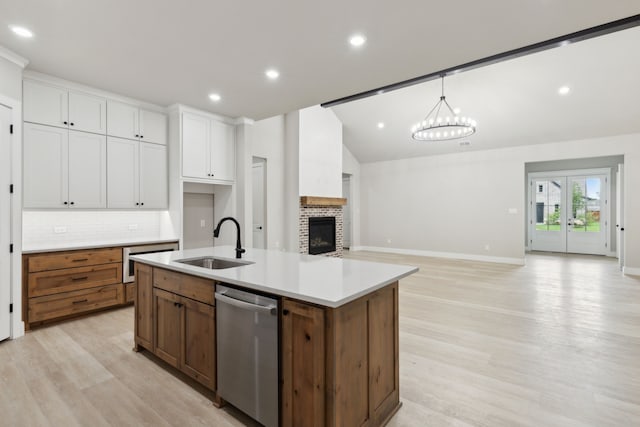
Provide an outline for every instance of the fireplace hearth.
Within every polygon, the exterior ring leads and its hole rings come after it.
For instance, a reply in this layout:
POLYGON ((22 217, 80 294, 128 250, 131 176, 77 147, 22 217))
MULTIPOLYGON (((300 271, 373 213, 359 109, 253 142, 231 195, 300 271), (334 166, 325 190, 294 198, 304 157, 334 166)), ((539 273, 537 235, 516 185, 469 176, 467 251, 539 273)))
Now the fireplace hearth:
POLYGON ((335 217, 310 217, 308 234, 309 238, 309 254, 315 255, 327 253, 336 251, 336 221, 335 217))

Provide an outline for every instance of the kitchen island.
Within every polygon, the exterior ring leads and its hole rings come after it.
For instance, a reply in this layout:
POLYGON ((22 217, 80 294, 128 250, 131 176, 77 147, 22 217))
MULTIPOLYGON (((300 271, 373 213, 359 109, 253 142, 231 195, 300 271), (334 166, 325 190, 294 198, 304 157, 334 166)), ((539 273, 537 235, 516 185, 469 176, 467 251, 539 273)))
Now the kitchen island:
POLYGON ((398 323, 398 280, 417 271, 414 267, 256 249, 248 249, 242 260, 235 260, 235 247, 224 246, 135 256, 136 281, 135 350, 146 349, 216 393, 216 357, 226 350, 216 346, 216 286, 223 285, 272 297, 279 301, 277 312, 279 328, 279 426, 378 426, 386 424, 399 408, 398 323), (244 265, 223 269, 211 269, 180 262, 212 257, 224 261, 239 261, 244 265))

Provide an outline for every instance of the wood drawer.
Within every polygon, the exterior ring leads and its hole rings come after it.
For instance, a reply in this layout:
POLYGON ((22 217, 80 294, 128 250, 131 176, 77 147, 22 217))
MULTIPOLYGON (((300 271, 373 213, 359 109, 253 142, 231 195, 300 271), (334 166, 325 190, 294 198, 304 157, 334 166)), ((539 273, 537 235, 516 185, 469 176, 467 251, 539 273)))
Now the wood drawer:
POLYGON ((212 306, 214 305, 215 282, 211 280, 174 272, 169 270, 158 268, 153 268, 153 286, 212 306))
POLYGON ((42 271, 94 265, 112 263, 122 263, 122 248, 111 248, 87 250, 62 252, 31 256, 28 259, 28 270, 30 273, 42 271))
POLYGON ((136 291, 136 287, 135 283, 128 283, 124 284, 124 291, 125 295, 124 299, 124 303, 129 303, 134 302, 135 298, 136 291))
POLYGON ((108 307, 118 305, 120 301, 122 290, 122 284, 114 284, 91 289, 69 292, 29 299, 28 305, 29 315, 29 322, 37 322, 85 312, 108 307))
POLYGON ((108 264, 85 267, 70 268, 50 271, 45 271, 28 274, 28 290, 30 298, 64 292, 73 291, 96 287, 111 284, 116 284, 121 282, 122 278, 122 263, 113 263, 108 264))

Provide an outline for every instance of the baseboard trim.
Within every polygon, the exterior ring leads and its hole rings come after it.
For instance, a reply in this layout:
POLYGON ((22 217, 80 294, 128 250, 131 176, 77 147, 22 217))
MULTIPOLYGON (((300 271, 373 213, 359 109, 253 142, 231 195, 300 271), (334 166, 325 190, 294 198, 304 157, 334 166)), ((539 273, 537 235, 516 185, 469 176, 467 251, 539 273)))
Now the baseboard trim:
POLYGON ((640 268, 636 268, 626 267, 627 266, 623 267, 623 274, 628 275, 640 276, 640 268))
POLYGON ((608 253, 605 253, 605 256, 613 258, 618 258, 618 256, 617 251, 612 251, 608 253))
MULTIPOLYGON (((514 265, 525 265, 525 258, 498 257, 482 255, 444 252, 418 250, 368 246, 358 246, 357 250, 398 254, 405 255, 410 255, 440 258, 465 260, 514 265)), ((351 250, 356 250, 355 248, 351 250)))
POLYGON ((358 251, 362 251, 364 247, 362 246, 351 246, 350 245, 349 250, 353 252, 358 251))

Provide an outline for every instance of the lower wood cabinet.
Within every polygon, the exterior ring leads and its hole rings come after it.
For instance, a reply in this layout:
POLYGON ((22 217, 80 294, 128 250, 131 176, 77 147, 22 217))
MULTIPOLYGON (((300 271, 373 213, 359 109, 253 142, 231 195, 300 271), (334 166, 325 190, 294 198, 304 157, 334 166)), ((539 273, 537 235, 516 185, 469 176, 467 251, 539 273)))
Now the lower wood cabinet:
POLYGON ((215 309, 213 305, 214 282, 136 263, 136 318, 135 337, 136 345, 144 347, 166 362, 210 389, 215 390, 216 371, 215 342, 215 309), (186 297, 175 292, 198 296, 205 301, 199 301, 186 297), (174 289, 175 293, 168 291, 164 288, 174 289))
POLYGON ((383 426, 399 407, 398 323, 398 287, 397 282, 338 308, 325 308, 290 300, 283 300, 282 333, 282 426, 383 426))
POLYGON ((122 247, 107 248, 28 254, 23 255, 23 319, 27 329, 49 322, 97 310, 120 305, 125 303, 124 288, 122 282, 122 247))

